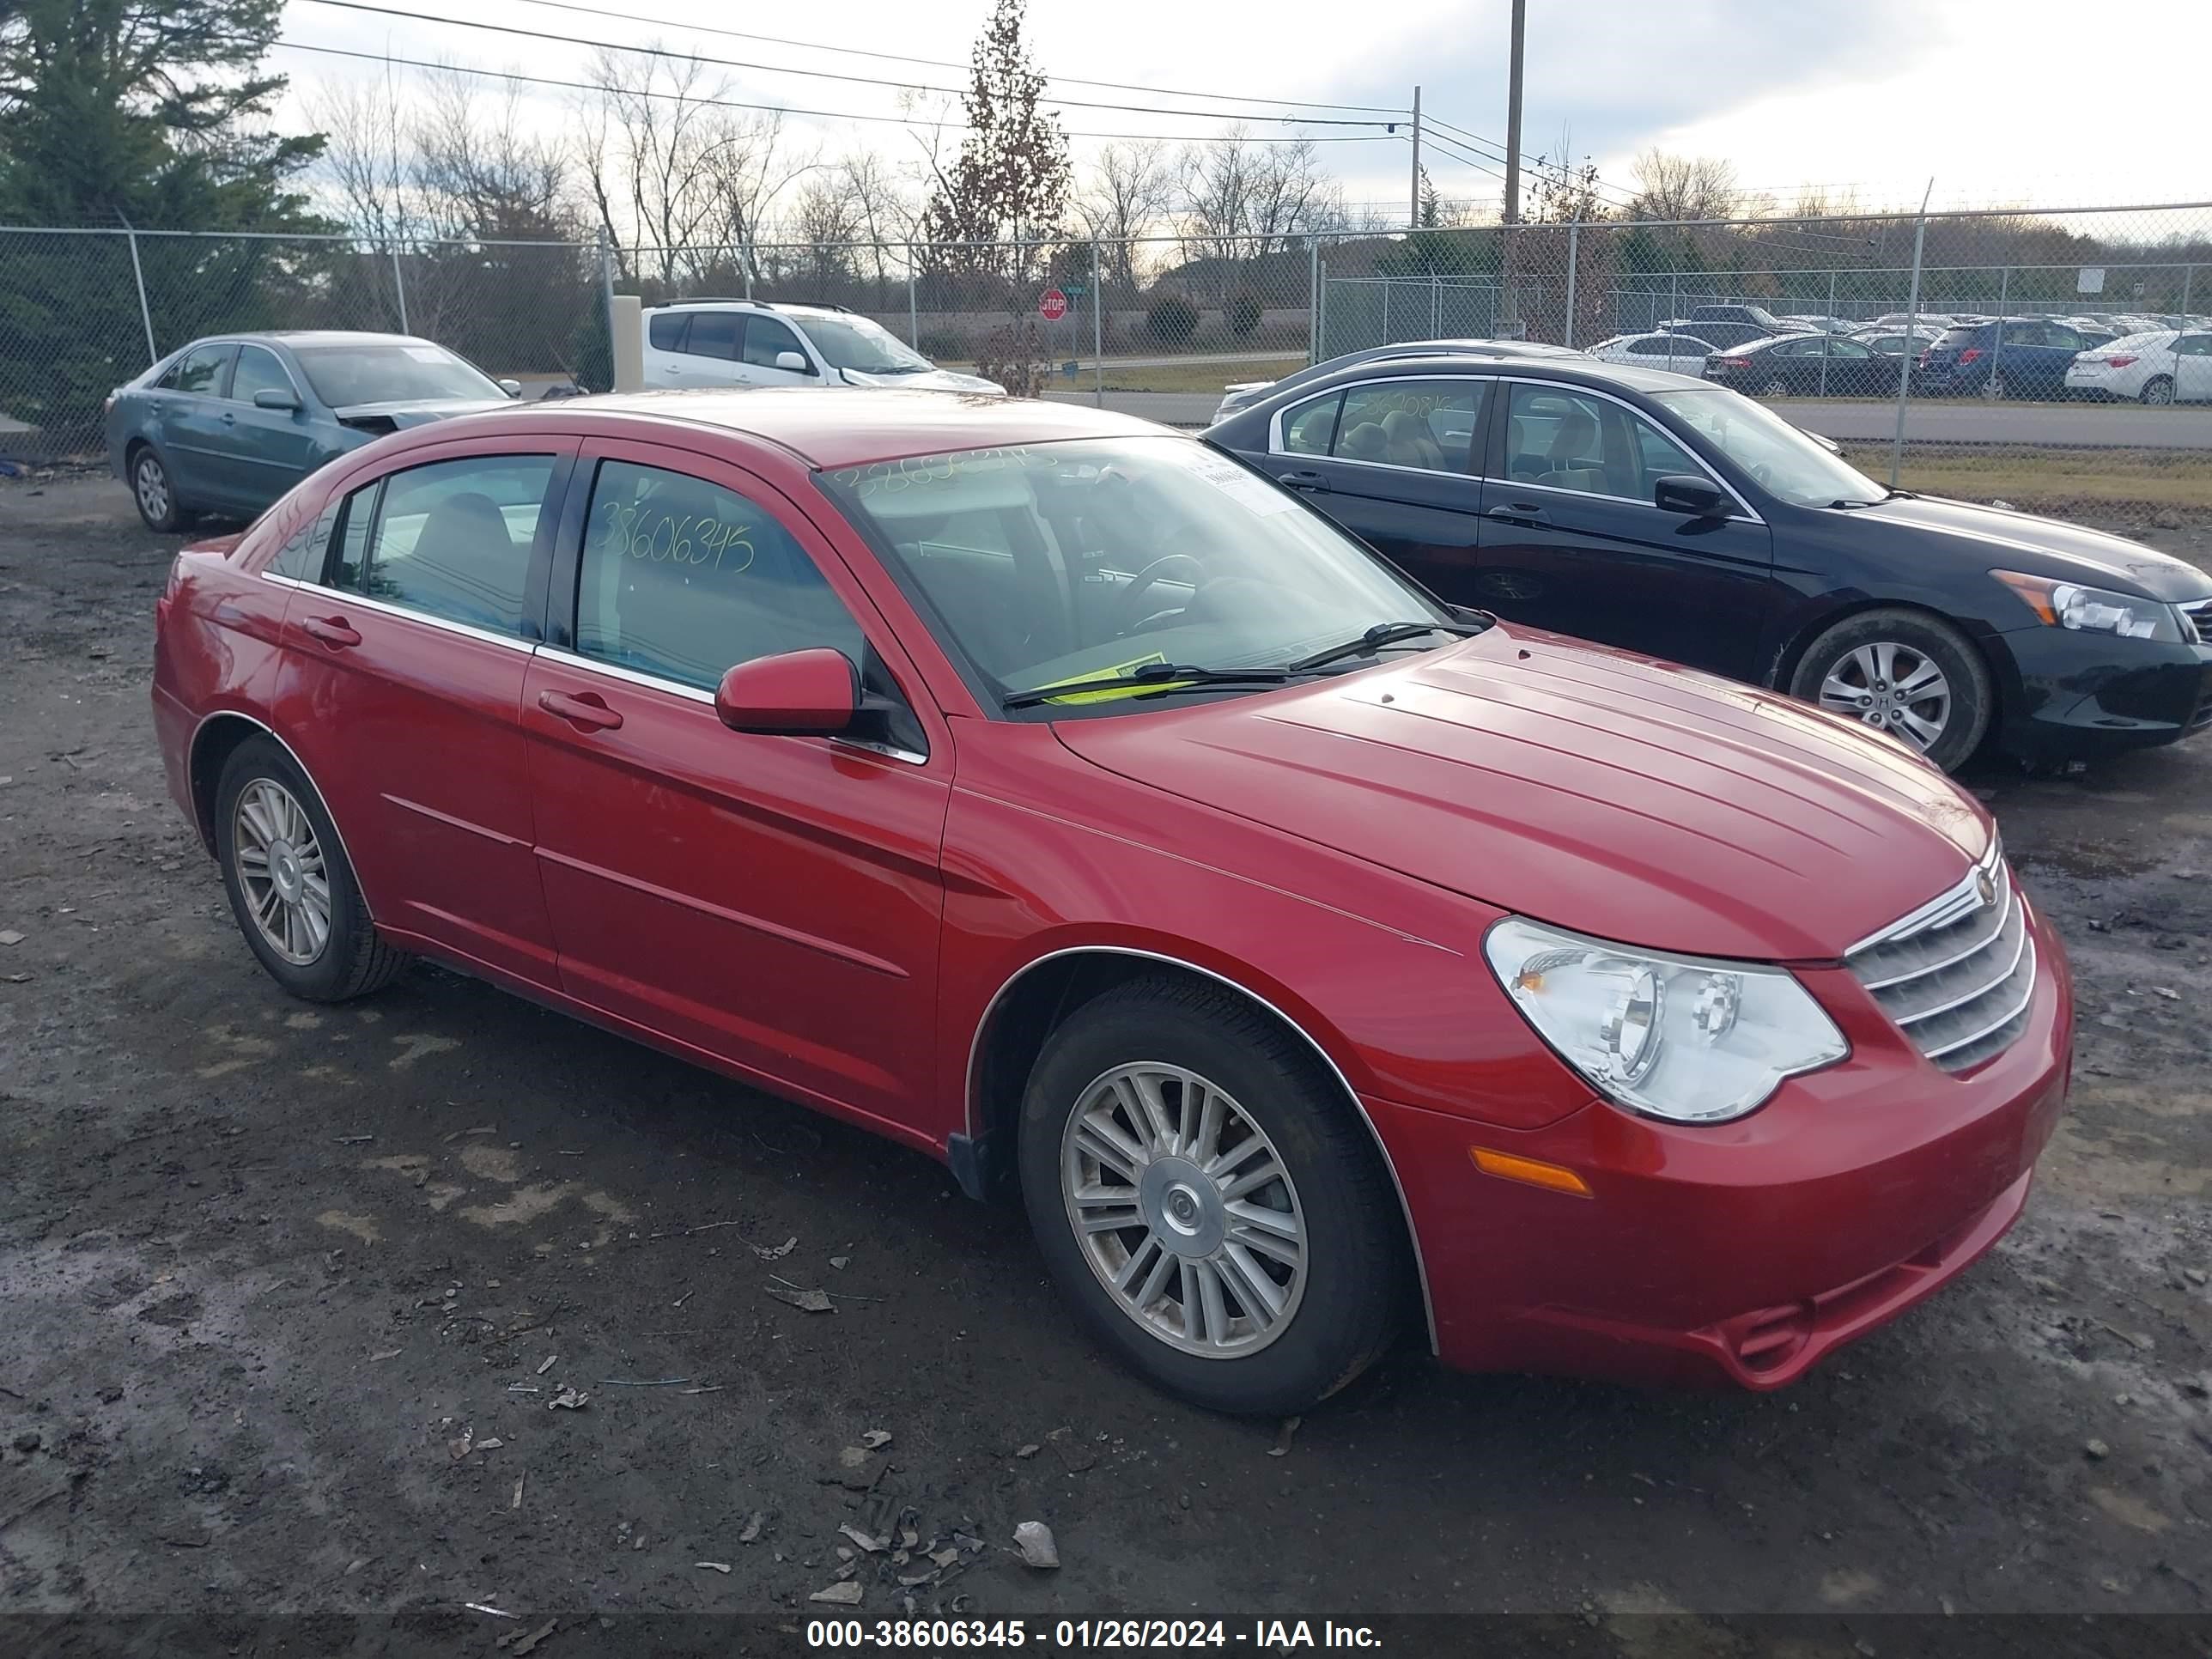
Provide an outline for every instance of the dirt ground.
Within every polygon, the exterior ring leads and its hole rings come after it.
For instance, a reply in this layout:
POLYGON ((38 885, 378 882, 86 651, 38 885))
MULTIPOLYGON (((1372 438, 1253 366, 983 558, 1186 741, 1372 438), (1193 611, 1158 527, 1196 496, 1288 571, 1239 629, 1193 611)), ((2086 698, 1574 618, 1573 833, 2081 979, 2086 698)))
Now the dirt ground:
MULTIPOLYGON (((815 1613, 855 1528, 890 1548, 855 1554, 865 1617, 897 1612, 907 1575, 918 1612, 1338 1616, 1462 1610, 1552 1611, 1594 1626, 1641 1613, 2212 1612, 2212 738, 2057 779, 1980 775, 2019 867, 2069 943, 2083 1012, 2075 1092, 2022 1225, 1949 1292, 1776 1396, 1685 1395, 1442 1370, 1415 1345, 1290 1432, 1184 1409, 1115 1370, 1071 1328, 1016 1213, 971 1205, 930 1162, 446 973, 419 968, 370 1003, 317 1011, 280 994, 236 938, 216 878, 165 793, 146 704, 152 609, 174 544, 141 531, 118 483, 96 477, 0 486, 0 1613, 451 1612, 483 1651, 515 1625, 467 1610, 815 1613), (1033 1518, 1057 1534, 1058 1572, 1032 1571, 1002 1547, 1033 1518), (812 1315, 774 1297, 780 1284, 830 1291, 835 1312, 812 1315)), ((2212 562, 2212 518, 2148 531, 2152 543, 2212 562)))

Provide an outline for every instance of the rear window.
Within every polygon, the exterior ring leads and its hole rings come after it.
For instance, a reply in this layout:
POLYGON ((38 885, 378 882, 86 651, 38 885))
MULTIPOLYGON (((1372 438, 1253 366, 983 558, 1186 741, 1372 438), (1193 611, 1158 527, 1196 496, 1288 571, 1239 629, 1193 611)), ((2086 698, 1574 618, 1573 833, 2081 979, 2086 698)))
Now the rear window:
POLYGON ((1978 337, 1979 331, 1975 328, 1954 327, 1946 330, 1936 342, 1936 346, 1956 348, 1972 344, 1978 337))

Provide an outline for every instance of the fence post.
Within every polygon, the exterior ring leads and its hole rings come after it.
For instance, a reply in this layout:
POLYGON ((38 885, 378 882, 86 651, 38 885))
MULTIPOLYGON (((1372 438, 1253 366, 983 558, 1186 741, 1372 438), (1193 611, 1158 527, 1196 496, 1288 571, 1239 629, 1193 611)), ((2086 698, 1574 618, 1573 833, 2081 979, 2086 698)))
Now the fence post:
POLYGON ((2004 332, 2003 319, 2008 311, 2009 266, 2001 268, 1999 302, 1996 310, 1998 320, 1991 350, 1990 377, 1987 390, 1989 395, 1995 397, 1999 385, 1998 375, 2004 332))
POLYGON ((1318 234, 1309 238, 1310 269, 1309 342, 1309 365, 1320 362, 1320 304, 1321 299, 1319 242, 1318 234))
POLYGON ((1322 354, 1326 350, 1326 309, 1327 290, 1326 262, 1318 258, 1318 238, 1316 240, 1316 302, 1314 316, 1315 343, 1313 361, 1316 362, 1323 361, 1322 354))
POLYGON ((1669 270, 1669 301, 1668 322, 1670 326, 1679 314, 1679 272, 1669 270))
POLYGON ((124 221, 148 349, 149 368, 159 357, 150 318, 150 313, 135 232, 127 219, 124 221))
POLYGON ((1093 301, 1094 404, 1101 409, 1103 405, 1103 284, 1099 244, 1095 236, 1091 241, 1091 295, 1093 301))
POLYGON ((607 371, 609 378, 608 391, 614 390, 615 364, 615 299, 611 247, 606 229, 603 225, 596 233, 599 282, 609 351, 607 371))
POLYGON ((2193 265, 2185 265, 2185 277, 2179 312, 2185 317, 2189 312, 2189 305, 2193 278, 2193 265))
POLYGON ((1563 343, 1568 349, 1575 345, 1577 297, 1578 270, 1578 242, 1581 226, 1578 216, 1570 225, 1566 278, 1565 331, 1563 343))
MULTIPOLYGON (((1832 321, 1836 319, 1837 286, 1837 272, 1832 269, 1830 272, 1827 318, 1832 321)), ((1820 391, 1822 397, 1827 393, 1828 355, 1824 344, 1821 368, 1820 391)))
POLYGON ((909 345, 919 353, 917 284, 918 257, 915 246, 910 242, 906 248, 908 268, 906 286, 909 316, 909 345))
POLYGON ((393 272, 399 321, 399 331, 403 335, 410 332, 409 323, 399 255, 398 243, 395 240, 390 246, 391 262, 393 272))
MULTIPOLYGON (((1932 193, 1932 177, 1917 216, 1905 334, 1909 345, 1915 334, 1922 271, 1927 203, 1932 193)), ((1899 487, 1905 416, 1909 395, 1911 368, 1909 363, 1901 367, 1892 448, 1889 485, 1893 491, 1899 487)))

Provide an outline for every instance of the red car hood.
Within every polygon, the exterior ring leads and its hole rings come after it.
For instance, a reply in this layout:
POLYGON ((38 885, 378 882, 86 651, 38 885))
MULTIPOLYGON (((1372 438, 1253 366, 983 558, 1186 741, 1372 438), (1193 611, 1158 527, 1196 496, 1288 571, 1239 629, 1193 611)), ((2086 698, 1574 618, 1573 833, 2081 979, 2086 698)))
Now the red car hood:
POLYGON ((1830 959, 1954 884, 1986 848, 1992 829, 1980 807, 1938 773, 1892 744, 1778 695, 1553 635, 1498 626, 1463 644, 1337 681, 1152 714, 1058 722, 1060 741, 1091 763, 1514 912, 1606 939, 1693 954, 1772 960, 1830 959))

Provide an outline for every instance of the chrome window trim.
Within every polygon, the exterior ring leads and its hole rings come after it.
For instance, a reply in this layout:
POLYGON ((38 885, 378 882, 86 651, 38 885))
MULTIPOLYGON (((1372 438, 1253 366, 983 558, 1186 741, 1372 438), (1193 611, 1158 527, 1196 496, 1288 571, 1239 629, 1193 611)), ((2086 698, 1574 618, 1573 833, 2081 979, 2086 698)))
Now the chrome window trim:
POLYGON ((372 611, 414 622, 443 631, 532 655, 538 648, 536 642, 402 606, 361 594, 356 591, 281 575, 270 570, 259 573, 261 580, 283 586, 327 594, 346 605, 356 605, 372 611))
MULTIPOLYGON (((716 701, 714 694, 685 684, 592 658, 560 647, 543 644, 535 652, 542 659, 607 677, 648 690, 662 691, 712 708, 716 701)), ((928 756, 891 745, 832 736, 824 740, 837 747, 857 750, 914 766, 927 765, 928 756)))
MULTIPOLYGON (((1270 417, 1268 453, 1293 460, 1322 460, 1396 474, 1480 481, 1485 477, 1479 470, 1433 469, 1368 460, 1328 453, 1316 456, 1309 452, 1291 452, 1282 448, 1282 427, 1285 416, 1329 396, 1346 400, 1352 392, 1372 386, 1397 384, 1415 384, 1447 380, 1492 384, 1498 377, 1492 374, 1468 375, 1418 374, 1386 375, 1341 385, 1329 392, 1319 392, 1275 411, 1270 417)), ((1469 453, 1471 466, 1477 459, 1469 453)), ((1333 432, 1331 451, 1337 434, 1333 432)))
MULTIPOLYGON (((199 741, 208 726, 217 720, 235 719, 247 722, 277 743, 309 784, 329 821, 340 853, 354 878, 355 888, 373 927, 376 921, 366 892, 326 793, 289 742, 264 720, 235 709, 216 709, 204 715, 196 725, 187 745, 187 781, 196 765, 199 741)), ((220 831, 216 831, 218 846, 220 831)))
POLYGON ((1308 1045, 1340 1084, 1369 1132, 1396 1192, 1415 1263, 1432 1355, 1440 1352, 1434 1308, 1419 1234, 1403 1185, 1388 1147, 1359 1095, 1334 1059, 1304 1028, 1266 998, 1229 976, 1169 954, 1125 946, 1100 945, 1065 947, 1036 957, 1009 975, 987 1004, 971 1037, 966 1073, 963 1126, 971 1139, 976 1133, 976 1091, 981 1042, 1000 1002, 1015 984, 1036 969, 1060 957, 1082 955, 1114 955, 1157 962, 1183 969, 1224 986, 1246 997, 1277 1018, 1308 1045))
MULTIPOLYGON (((1527 384, 1555 391, 1589 396, 1610 402, 1669 437, 1705 476, 1741 508, 1725 521, 1763 525, 1766 522, 1735 489, 1717 473, 1685 441, 1648 411, 1609 392, 1573 382, 1547 380, 1527 374, 1500 374, 1497 378, 1505 385, 1527 384)), ((1571 496, 1626 502, 1656 512, 1663 512, 1649 500, 1601 492, 1576 490, 1527 483, 1508 477, 1498 480, 1514 487, 1545 489, 1571 496)), ((1511 418, 1509 391, 1506 419, 1511 418)), ((1680 515, 1668 513, 1667 517, 1679 519, 1680 515)))

